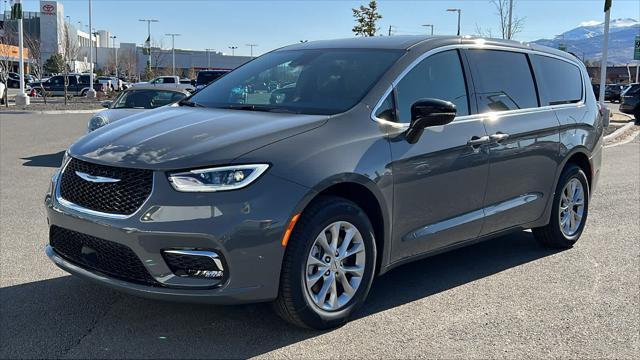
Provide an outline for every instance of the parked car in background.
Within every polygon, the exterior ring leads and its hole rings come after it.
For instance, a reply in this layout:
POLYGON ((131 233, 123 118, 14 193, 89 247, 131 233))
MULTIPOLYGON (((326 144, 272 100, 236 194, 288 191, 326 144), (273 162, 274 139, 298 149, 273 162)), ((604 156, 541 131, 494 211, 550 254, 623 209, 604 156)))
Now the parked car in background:
MULTIPOLYGON (((30 84, 37 94, 42 95, 41 92, 44 91, 52 96, 64 96, 65 88, 65 75, 56 75, 45 81, 37 81, 30 84)), ((69 74, 68 77, 67 93, 71 96, 85 96, 91 87, 90 82, 90 75, 86 74, 69 74)), ((94 82, 93 87, 95 91, 104 93, 108 92, 107 85, 98 82, 94 82)))
POLYGON ((640 122, 640 84, 636 83, 628 86, 624 91, 621 96, 620 111, 627 114, 633 115, 636 121, 636 122, 640 122))
POLYGON ((181 83, 180 77, 176 76, 160 76, 155 78, 148 82, 141 82, 132 84, 133 87, 142 86, 149 86, 147 85, 166 88, 176 88, 186 90, 192 92, 196 89, 190 82, 186 83, 181 83))
POLYGON ((215 81, 226 74, 230 72, 230 70, 203 70, 198 72, 196 80, 195 87, 196 91, 200 90, 209 84, 215 81))
POLYGON ((88 132, 93 131, 101 127, 136 113, 147 110, 175 103, 187 97, 190 93, 185 90, 178 89, 160 88, 152 86, 141 86, 122 91, 113 101, 104 101, 103 106, 109 109, 97 113, 90 119, 87 126, 88 132))
POLYGON ((619 103, 621 100, 621 94, 623 90, 624 90, 626 86, 621 84, 607 84, 605 90, 605 101, 609 101, 614 102, 618 101, 619 103))
MULTIPOLYGON (((373 278, 403 264, 511 232, 532 229, 532 236, 545 246, 570 249, 578 241, 587 222, 591 197, 601 171, 604 126, 584 64, 569 53, 534 44, 467 37, 390 36, 311 42, 288 46, 260 56, 179 103, 137 114, 80 138, 68 150, 45 198, 49 239, 45 254, 59 267, 82 278, 132 294, 158 299, 229 304, 271 301, 279 315, 295 325, 319 329, 341 326, 365 303, 373 278), (273 83, 290 86, 272 102, 273 83), (255 92, 249 89, 259 82, 267 85, 255 92)), ((503 291, 527 290, 528 284, 512 284, 503 291)), ((560 271, 572 271, 569 262, 560 271)))
MULTIPOLYGON (((8 72, 7 86, 10 88, 19 88, 20 86, 20 74, 18 73, 12 72, 8 72)), ((28 74, 24 74, 24 82, 25 86, 34 81, 35 79, 32 75, 28 74)))

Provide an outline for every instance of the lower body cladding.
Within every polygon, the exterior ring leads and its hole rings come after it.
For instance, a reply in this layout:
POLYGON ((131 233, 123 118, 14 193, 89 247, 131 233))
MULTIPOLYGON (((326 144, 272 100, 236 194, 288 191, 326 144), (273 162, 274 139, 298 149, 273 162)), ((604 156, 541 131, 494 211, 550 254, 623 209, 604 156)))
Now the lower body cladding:
POLYGON ((249 186, 241 190, 206 193, 187 193, 174 190, 163 173, 155 172, 153 178, 153 191, 143 205, 130 216, 116 218, 92 213, 68 204, 59 194, 58 176, 53 176, 51 189, 45 200, 50 236, 50 242, 46 249, 47 256, 58 266, 72 274, 132 294, 162 300, 227 304, 267 301, 277 298, 284 249, 280 242, 293 211, 309 189, 272 175, 266 174, 249 186))

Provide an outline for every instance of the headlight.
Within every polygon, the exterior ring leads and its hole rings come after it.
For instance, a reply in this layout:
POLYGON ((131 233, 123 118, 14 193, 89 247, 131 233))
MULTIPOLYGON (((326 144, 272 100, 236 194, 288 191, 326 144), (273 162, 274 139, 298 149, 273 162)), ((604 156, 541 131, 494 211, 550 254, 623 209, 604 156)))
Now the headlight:
POLYGON ((192 170, 187 172, 173 173, 169 174, 168 178, 173 187, 178 191, 185 192, 208 192, 232 190, 239 189, 247 186, 257 179, 260 175, 266 171, 269 166, 268 164, 252 164, 250 165, 241 165, 192 170))
POLYGON ((88 132, 94 131, 95 130, 108 124, 109 123, 107 119, 102 116, 98 115, 95 115, 89 120, 87 128, 88 128, 88 132))

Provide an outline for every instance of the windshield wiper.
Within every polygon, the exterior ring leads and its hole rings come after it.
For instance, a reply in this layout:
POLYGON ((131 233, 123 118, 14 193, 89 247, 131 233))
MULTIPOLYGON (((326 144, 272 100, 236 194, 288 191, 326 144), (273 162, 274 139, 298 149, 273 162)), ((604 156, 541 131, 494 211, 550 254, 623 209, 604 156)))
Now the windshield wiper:
POLYGON ((180 100, 182 101, 178 102, 178 105, 182 106, 199 107, 206 107, 203 105, 190 100, 186 100, 186 99, 184 100, 180 100))
POLYGON ((231 104, 223 107, 226 108, 236 110, 254 111, 267 112, 293 113, 299 113, 299 112, 284 108, 278 107, 265 106, 257 105, 235 104, 231 104))

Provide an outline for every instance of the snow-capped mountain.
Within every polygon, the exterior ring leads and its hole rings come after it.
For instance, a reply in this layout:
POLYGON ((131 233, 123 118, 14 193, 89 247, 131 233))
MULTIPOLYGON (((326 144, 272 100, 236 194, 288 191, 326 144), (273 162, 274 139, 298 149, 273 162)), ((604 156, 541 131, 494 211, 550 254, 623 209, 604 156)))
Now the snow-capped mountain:
MULTIPOLYGON (((586 60, 597 60, 601 58, 604 26, 603 23, 594 21, 586 21, 580 26, 555 37, 554 39, 541 39, 534 42, 538 44, 558 48, 560 43, 566 43, 567 50, 586 60)), ((615 19, 610 22, 609 43, 609 53, 608 58, 610 64, 626 64, 633 60, 633 49, 635 36, 640 34, 640 22, 636 19, 627 18, 625 19, 615 19)))

